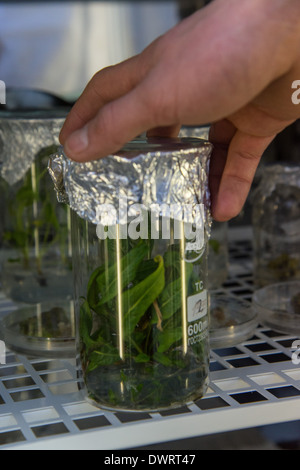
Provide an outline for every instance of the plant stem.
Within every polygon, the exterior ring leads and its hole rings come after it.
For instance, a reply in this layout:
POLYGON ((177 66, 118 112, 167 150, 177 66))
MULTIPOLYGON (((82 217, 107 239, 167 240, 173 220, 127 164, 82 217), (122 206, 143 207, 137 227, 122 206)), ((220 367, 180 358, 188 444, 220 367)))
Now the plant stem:
POLYGON ((157 327, 161 332, 163 331, 162 324, 162 315, 158 305, 157 301, 156 299, 153 303, 154 308, 156 312, 158 318, 157 327))

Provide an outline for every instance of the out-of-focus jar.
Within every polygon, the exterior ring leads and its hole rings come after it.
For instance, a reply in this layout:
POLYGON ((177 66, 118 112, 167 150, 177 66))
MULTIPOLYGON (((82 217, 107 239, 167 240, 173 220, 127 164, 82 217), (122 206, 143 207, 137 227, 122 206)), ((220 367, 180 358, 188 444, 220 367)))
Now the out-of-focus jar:
POLYGON ((210 126, 208 125, 198 126, 192 125, 190 126, 182 126, 179 132, 179 137, 182 138, 198 138, 203 139, 208 141, 209 139, 209 134, 210 126))
POLYGON ((207 290, 207 250, 210 227, 208 183, 208 164, 211 148, 209 143, 196 140, 170 139, 152 139, 147 141, 139 140, 130 143, 121 151, 100 161, 79 165, 60 155, 53 159, 50 168, 56 182, 60 200, 67 197, 72 210, 73 269, 74 273, 80 383, 85 396, 101 407, 135 411, 168 409, 199 398, 205 393, 208 381, 209 361, 207 290), (63 179, 58 171, 61 167, 63 179))
POLYGON ((254 281, 257 286, 262 286, 273 283, 295 279, 300 279, 300 166, 295 164, 274 164, 263 169, 260 183, 253 196, 253 226, 254 272, 254 281))
POLYGON ((73 289, 72 280, 70 218, 70 208, 66 205, 57 205, 56 195, 47 170, 49 156, 57 149, 59 132, 65 118, 65 111, 22 111, 6 112, 0 111, 0 134, 2 190, 2 199, 5 212, 5 223, 3 229, 3 242, 2 253, 3 257, 2 278, 4 294, 16 302, 25 303, 35 303, 58 298, 71 298, 73 289))
POLYGON ((213 221, 211 231, 211 237, 209 241, 208 268, 209 289, 217 289, 221 287, 223 283, 227 280, 228 276, 228 266, 229 262, 228 245, 228 222, 219 222, 213 221))

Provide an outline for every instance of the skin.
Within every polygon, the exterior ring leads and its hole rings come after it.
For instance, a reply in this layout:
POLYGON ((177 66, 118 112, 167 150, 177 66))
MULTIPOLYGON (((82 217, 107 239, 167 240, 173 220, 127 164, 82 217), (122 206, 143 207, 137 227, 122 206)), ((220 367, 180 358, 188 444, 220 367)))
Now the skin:
POLYGON ((262 155, 276 135, 300 117, 300 105, 294 105, 291 99, 293 81, 300 79, 300 0, 215 0, 207 6, 184 20, 152 43, 141 53, 121 63, 101 70, 90 81, 68 116, 61 131, 60 140, 68 157, 80 162, 101 158, 120 149, 125 143, 145 131, 150 135, 176 136, 182 125, 198 125, 211 123, 210 139, 214 145, 210 169, 210 183, 213 217, 219 221, 229 220, 239 214, 247 197, 257 167, 262 155))

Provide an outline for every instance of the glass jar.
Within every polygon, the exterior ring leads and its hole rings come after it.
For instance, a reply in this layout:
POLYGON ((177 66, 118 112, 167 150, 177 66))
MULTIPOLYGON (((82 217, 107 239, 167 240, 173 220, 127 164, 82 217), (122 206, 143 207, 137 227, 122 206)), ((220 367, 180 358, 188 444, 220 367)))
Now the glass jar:
POLYGON ((5 214, 2 254, 3 258, 2 275, 3 291, 6 296, 16 302, 32 304, 58 298, 71 299, 73 290, 71 250, 70 217, 70 208, 66 205, 57 205, 56 195, 47 169, 49 156, 57 150, 59 131, 64 120, 59 112, 1 113, 0 114, 0 136, 1 156, 3 163, 1 168, 2 182, 2 191, 5 214))
POLYGON ((85 396, 99 406, 107 409, 155 411, 175 407, 199 398, 205 393, 208 381, 209 361, 207 290, 207 249, 210 224, 207 195, 208 182, 207 165, 211 147, 208 143, 188 142, 178 139, 171 142, 152 138, 151 143, 142 141, 131 143, 116 155, 80 166, 62 157, 65 185, 72 210, 72 238, 78 349, 80 383, 85 396), (199 201, 199 207, 193 204, 192 219, 186 216, 184 202, 199 201), (176 207, 171 206, 176 197, 176 207))
POLYGON ((300 165, 289 164, 291 165, 277 164, 265 167, 258 187, 253 196, 253 222, 254 278, 255 284, 261 287, 268 284, 300 278, 300 165))
POLYGON ((221 222, 213 221, 211 229, 211 236, 209 241, 208 270, 209 288, 213 290, 221 287, 223 283, 227 280, 228 274, 229 255, 228 250, 228 222, 221 222))
POLYGON ((192 125, 190 126, 182 126, 179 132, 179 136, 180 138, 184 137, 191 138, 200 138, 206 140, 210 139, 209 138, 210 125, 196 126, 192 125))
MULTIPOLYGON (((222 222, 212 221, 211 236, 209 241, 208 270, 209 288, 213 290, 221 287, 228 277, 228 265, 229 261, 228 246, 228 222, 222 222)), ((210 125, 206 125, 202 126, 182 126, 179 133, 179 137, 185 137, 200 138, 206 140, 210 139, 209 138, 210 125)))

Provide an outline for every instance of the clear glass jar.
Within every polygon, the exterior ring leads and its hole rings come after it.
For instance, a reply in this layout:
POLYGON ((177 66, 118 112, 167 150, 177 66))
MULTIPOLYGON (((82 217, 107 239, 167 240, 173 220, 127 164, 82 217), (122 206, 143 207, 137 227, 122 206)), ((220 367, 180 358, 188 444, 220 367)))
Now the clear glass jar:
POLYGON ((22 111, 0 113, 0 143, 2 164, 1 169, 1 186, 4 214, 2 257, 2 278, 4 294, 16 302, 31 304, 59 298, 71 299, 73 290, 70 221, 70 208, 66 205, 58 205, 56 196, 51 179, 48 173, 48 158, 57 149, 59 131, 64 121, 65 111, 22 111))
MULTIPOLYGON (((228 249, 228 223, 226 222, 221 223, 213 220, 211 230, 211 236, 209 241, 208 270, 209 288, 213 290, 221 287, 228 277, 228 264, 229 260, 228 249)), ((200 138, 205 140, 209 140, 209 135, 210 125, 205 125, 203 126, 182 126, 179 133, 179 137, 185 137, 200 138)))
MULTIPOLYGON (((104 407, 139 410, 168 408, 201 397, 207 384, 209 351, 208 346, 207 275, 206 248, 200 256, 192 251, 187 254, 196 258, 195 262, 185 261, 185 241, 149 240, 135 240, 118 238, 102 240, 98 238, 95 225, 85 222, 73 213, 72 224, 75 277, 75 297, 79 311, 79 336, 81 365, 88 396, 104 407)), ((113 228, 117 235, 123 228, 118 225, 113 228)))
POLYGON ((227 280, 228 274, 229 254, 228 253, 228 222, 219 222, 213 221, 211 231, 211 236, 209 241, 208 270, 209 288, 214 290, 220 288, 225 281, 227 280))
MULTIPOLYGON (((5 221, 5 204, 2 203, 1 207, 0 208, 0 249, 1 249, 3 241, 3 236, 5 221)), ((2 201, 4 200, 4 196, 6 189, 6 185, 0 176, 0 193, 2 196, 2 201)), ((0 265, 1 263, 1 256, 0 258, 0 265)))
POLYGON ((257 286, 262 286, 273 283, 295 279, 300 279, 300 165, 292 165, 277 164, 265 167, 258 187, 253 196, 253 207, 252 211, 253 231, 254 269, 254 281, 257 286))
MULTIPOLYGON (((208 220, 199 225, 165 210, 174 194, 178 197, 181 184, 188 185, 190 193, 204 201, 208 180, 205 164, 202 168, 197 147, 193 155, 181 151, 180 140, 168 155, 164 155, 165 145, 156 144, 152 154, 147 145, 131 144, 129 152, 108 161, 104 160, 87 165, 87 170, 71 162, 64 163, 72 210, 72 236, 75 310, 77 319, 77 336, 80 383, 85 396, 99 406, 107 409, 155 411, 175 407, 199 398, 205 393, 208 384, 209 364, 209 317, 207 303, 207 253, 209 230, 208 220), (118 218, 114 224, 109 218, 114 211, 120 215, 120 206, 107 209, 109 223, 86 220, 95 216, 94 208, 89 208, 89 201, 95 202, 126 193, 125 189, 136 195, 146 196, 148 189, 157 203, 150 207, 147 203, 139 204, 125 198, 126 207, 122 204, 122 213, 126 215, 125 220, 118 218), (107 181, 107 170, 110 176, 111 186, 100 184, 107 181), (140 186, 134 173, 139 166, 140 186), (99 186, 101 192, 97 199, 97 179, 101 179, 99 186), (135 159, 133 155, 138 150, 140 156, 135 159), (81 202, 74 210, 79 198, 81 202)), ((181 193, 186 197, 187 189, 181 193)))
POLYGON ((35 303, 56 298, 71 298, 73 289, 72 276, 72 261, 70 225, 70 208, 66 205, 57 205, 56 196, 47 169, 48 158, 55 148, 51 147, 41 151, 37 156, 35 161, 22 179, 12 186, 6 183, 5 197, 6 201, 6 213, 3 237, 4 260, 3 267, 3 291, 6 296, 17 302, 35 303))

